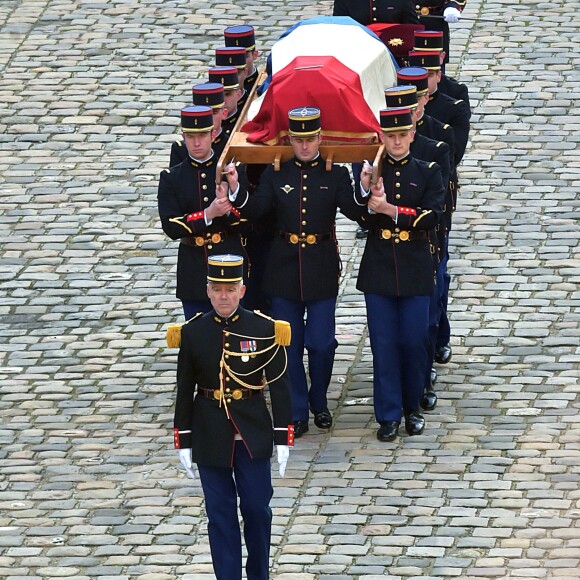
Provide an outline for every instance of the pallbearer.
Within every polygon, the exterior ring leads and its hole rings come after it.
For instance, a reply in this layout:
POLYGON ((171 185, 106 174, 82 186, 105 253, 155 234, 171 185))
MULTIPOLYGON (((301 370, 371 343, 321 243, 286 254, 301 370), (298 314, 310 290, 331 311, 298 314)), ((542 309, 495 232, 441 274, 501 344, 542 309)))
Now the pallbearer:
POLYGON ((258 77, 258 70, 255 64, 256 59, 259 57, 259 52, 256 47, 255 31, 253 27, 249 25, 237 25, 226 28, 224 32, 225 45, 229 47, 243 47, 246 52, 246 77, 244 83, 244 89, 250 93, 258 77))
MULTIPOLYGON (((158 209, 163 230, 172 240, 179 240, 177 264, 177 296, 182 302, 186 320, 200 312, 208 312, 211 308, 206 289, 207 260, 210 256, 226 252, 245 255, 241 234, 243 226, 227 198, 227 187, 216 188, 216 165, 218 160, 212 149, 212 137, 215 132, 212 107, 190 106, 181 110, 181 124, 182 134, 188 153, 188 158, 176 166, 161 173, 158 190, 158 209)), ((229 185, 235 190, 239 187, 244 192, 246 187, 243 170, 233 167, 227 177, 229 185)))
MULTIPOLYGON (((225 97, 224 88, 221 83, 203 83, 192 86, 192 95, 194 105, 203 106, 211 106, 213 114, 213 124, 215 132, 212 143, 212 148, 215 155, 219 158, 228 139, 228 135, 222 128, 222 122, 228 117, 228 112, 225 106, 225 97)), ((187 149, 183 139, 173 143, 171 150, 170 168, 184 161, 188 156, 187 149)))
POLYGON ((380 119, 387 155, 383 163, 382 175, 376 184, 371 184, 371 166, 365 162, 357 195, 360 204, 369 208, 365 219, 370 228, 358 276, 357 287, 365 296, 369 332, 373 357, 373 388, 375 417, 380 426, 376 437, 381 441, 393 441, 397 436, 401 419, 405 417, 405 429, 409 435, 417 435, 423 432, 426 423, 420 412, 420 399, 423 392, 429 317, 429 303, 434 284, 434 267, 429 240, 429 231, 437 226, 442 210, 444 195, 440 169, 436 163, 427 163, 413 158, 410 154, 410 146, 413 138, 411 110, 407 108, 381 110, 380 119))
POLYGON ((335 338, 335 311, 340 271, 340 264, 335 230, 336 210, 355 220, 361 210, 354 200, 352 184, 346 168, 334 165, 327 172, 325 159, 320 156, 321 130, 321 110, 311 107, 300 107, 289 112, 289 139, 295 156, 281 165, 279 172, 271 165, 265 170, 254 194, 236 196, 234 203, 243 217, 255 220, 273 209, 277 233, 271 248, 264 277, 264 288, 271 298, 271 310, 273 317, 290 321, 293 339, 288 351, 288 366, 293 389, 293 415, 296 438, 309 431, 309 414, 313 413, 315 426, 326 430, 332 426, 332 417, 328 407, 327 392, 331 378, 337 342, 335 338), (303 362, 304 348, 308 355, 309 387, 303 362))

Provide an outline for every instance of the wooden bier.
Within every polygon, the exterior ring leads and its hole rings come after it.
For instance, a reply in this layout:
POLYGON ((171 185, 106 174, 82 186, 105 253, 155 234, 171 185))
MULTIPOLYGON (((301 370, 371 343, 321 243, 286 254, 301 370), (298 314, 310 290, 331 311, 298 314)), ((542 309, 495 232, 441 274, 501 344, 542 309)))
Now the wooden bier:
MULTIPOLYGON (((269 145, 247 142, 247 135, 241 129, 248 119, 248 114, 251 103, 256 97, 257 88, 268 76, 263 68, 251 91, 221 156, 218 161, 216 173, 216 180, 218 184, 221 182, 224 169, 232 160, 247 164, 273 164, 276 171, 280 170, 280 164, 294 157, 291 145, 269 145)), ((368 144, 321 144, 320 149, 321 156, 326 159, 326 168, 329 172, 333 163, 344 163, 361 162, 365 159, 372 160, 373 170, 372 182, 376 181, 381 172, 382 160, 385 155, 384 145, 380 143, 368 144)))

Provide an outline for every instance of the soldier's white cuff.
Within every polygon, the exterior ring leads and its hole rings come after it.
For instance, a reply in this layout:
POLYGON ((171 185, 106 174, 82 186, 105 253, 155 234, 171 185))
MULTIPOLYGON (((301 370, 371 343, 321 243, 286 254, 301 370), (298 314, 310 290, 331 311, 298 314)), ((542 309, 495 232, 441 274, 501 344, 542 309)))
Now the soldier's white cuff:
POLYGON ((206 226, 208 226, 212 224, 213 220, 209 220, 207 217, 207 214, 205 210, 204 211, 204 219, 206 226))
POLYGON ((239 181, 236 188, 233 192, 230 188, 229 191, 228 198, 229 196, 229 201, 233 203, 236 199, 240 188, 239 181))

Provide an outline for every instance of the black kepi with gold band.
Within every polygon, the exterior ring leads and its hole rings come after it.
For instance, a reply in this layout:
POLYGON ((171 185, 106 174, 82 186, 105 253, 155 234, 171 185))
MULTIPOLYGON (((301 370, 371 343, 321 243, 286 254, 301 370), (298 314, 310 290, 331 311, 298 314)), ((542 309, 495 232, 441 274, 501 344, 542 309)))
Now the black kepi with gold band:
POLYGON ((412 115, 410 107, 396 107, 394 108, 388 108, 380 110, 380 124, 383 132, 406 131, 413 129, 412 115))
POLYGON ((441 70, 441 60, 440 51, 411 51, 409 54, 409 63, 411 67, 421 67, 430 70, 441 70))
POLYGON ((289 118, 289 135, 297 137, 306 137, 320 134, 321 130, 321 117, 319 108, 309 107, 300 107, 290 110, 288 114, 289 118))
POLYGON ((203 106, 208 106, 215 110, 223 108, 225 105, 224 86, 220 83, 215 83, 212 82, 208 83, 203 83, 192 86, 192 96, 194 105, 203 106))
POLYGON ((245 69, 246 65, 246 51, 244 47, 237 47, 228 46, 224 47, 219 47, 215 49, 216 61, 215 60, 217 66, 235 66, 238 70, 245 69))
POLYGON ((414 33, 414 45, 413 50, 418 51, 436 51, 441 52, 444 50, 443 41, 443 31, 425 30, 416 30, 414 33))
POLYGON ((218 83, 222 84, 225 90, 230 90, 239 88, 239 78, 237 72, 237 68, 232 66, 217 66, 209 69, 208 72, 208 76, 210 83, 218 83))
POLYGON ((208 257, 208 269, 207 278, 208 282, 219 283, 237 283, 243 280, 243 257, 238 255, 228 254, 221 254, 208 257))
POLYGON ((397 81, 398 85, 414 85, 417 90, 417 96, 420 97, 428 93, 428 71, 426 68, 418 67, 407 67, 397 70, 397 81))
POLYGON ((254 28, 250 25, 236 25, 228 27, 224 31, 224 37, 226 46, 238 47, 242 47, 247 51, 254 51, 256 45, 254 28))
POLYGON ((418 105, 417 94, 417 88, 413 85, 399 85, 401 86, 389 87, 384 90, 387 108, 408 107, 411 109, 415 109, 418 105))
POLYGON ((207 106, 199 106, 195 105, 186 107, 181 110, 181 129, 183 133, 202 132, 208 132, 213 130, 213 112, 211 107, 207 106))

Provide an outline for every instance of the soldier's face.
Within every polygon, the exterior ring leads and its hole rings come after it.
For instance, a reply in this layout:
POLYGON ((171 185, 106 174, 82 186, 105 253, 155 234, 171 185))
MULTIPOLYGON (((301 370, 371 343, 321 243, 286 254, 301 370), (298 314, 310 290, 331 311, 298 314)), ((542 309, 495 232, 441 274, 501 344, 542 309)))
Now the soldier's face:
POLYGON ((437 70, 429 70, 428 77, 428 88, 429 94, 433 94, 437 89, 438 84, 441 79, 441 74, 442 74, 440 70, 436 71, 437 70))
POLYGON ((225 107, 228 112, 228 116, 234 114, 237 110, 237 105, 238 101, 241 97, 241 89, 231 89, 224 92, 225 98, 225 107))
POLYGON ((424 112, 425 105, 427 104, 429 98, 427 93, 426 95, 418 96, 418 105, 416 109, 416 119, 418 120, 423 116, 424 112))
POLYGON ((256 50, 250 50, 246 51, 246 74, 249 75, 253 72, 254 68, 254 62, 259 55, 259 52, 256 50))
POLYGON ((387 153, 392 157, 397 159, 406 156, 409 152, 410 146, 413 140, 415 131, 408 130, 406 131, 391 131, 383 133, 384 142, 387 153))
POLYGON ((225 318, 229 316, 238 308, 239 304, 245 293, 246 287, 241 283, 220 283, 210 282, 207 286, 207 293, 213 308, 217 314, 225 318))
POLYGON ((227 109, 225 106, 220 108, 213 110, 213 124, 214 128, 217 132, 221 129, 222 122, 227 116, 227 109))
POLYGON ((243 87, 245 79, 247 75, 247 70, 244 66, 244 68, 238 69, 238 80, 240 87, 243 87))
POLYGON ((290 141, 295 157, 301 161, 305 162, 314 159, 318 153, 321 140, 321 135, 314 135, 316 136, 300 137, 290 136, 290 141))
POLYGON ((192 157, 199 160, 204 160, 208 158, 211 152, 211 145, 216 133, 215 128, 214 130, 199 133, 195 132, 187 132, 183 133, 184 141, 189 154, 192 157))

